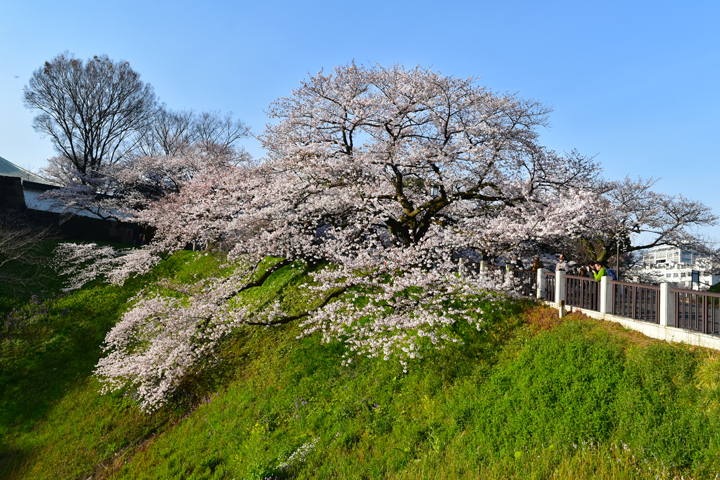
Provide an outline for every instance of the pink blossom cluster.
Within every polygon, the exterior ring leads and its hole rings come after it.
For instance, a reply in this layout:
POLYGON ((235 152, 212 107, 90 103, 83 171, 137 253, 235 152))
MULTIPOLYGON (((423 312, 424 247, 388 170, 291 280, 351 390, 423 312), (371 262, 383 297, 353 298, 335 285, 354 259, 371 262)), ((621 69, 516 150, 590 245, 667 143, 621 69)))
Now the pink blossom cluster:
MULTIPOLYGON (((175 289, 175 296, 170 296, 161 289, 141 291, 132 301, 133 306, 106 336, 104 348, 106 354, 98 363, 95 373, 103 383, 103 393, 128 387, 132 388, 141 408, 149 413, 164 404, 183 378, 202 361, 212 360, 216 345, 221 339, 246 320, 250 309, 226 301, 227 290, 236 286, 237 276, 223 281, 201 282, 186 288, 175 289)), ((168 283, 159 287, 174 287, 168 283)))
POLYGON ((118 250, 109 246, 101 247, 94 243, 83 244, 61 243, 55 250, 54 262, 59 274, 67 277, 64 292, 80 288, 89 282, 99 279, 115 285, 121 285, 130 277, 147 273, 160 262, 159 252, 152 246, 146 248, 118 250))

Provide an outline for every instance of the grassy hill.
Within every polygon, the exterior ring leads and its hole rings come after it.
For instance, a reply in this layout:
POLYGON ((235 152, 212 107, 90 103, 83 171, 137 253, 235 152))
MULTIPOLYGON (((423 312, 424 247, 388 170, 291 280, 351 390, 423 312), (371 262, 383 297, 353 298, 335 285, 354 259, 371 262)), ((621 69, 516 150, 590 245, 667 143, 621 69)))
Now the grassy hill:
MULTIPOLYGON (((45 299, 3 291, 0 313, 5 321, 0 340, 0 478, 216 478, 220 479, 355 478, 713 478, 720 469, 720 356, 707 350, 655 341, 613 325, 573 314, 560 321, 553 310, 527 302, 507 302, 502 310, 487 305, 488 318, 480 332, 460 323, 456 327, 465 344, 434 351, 410 363, 406 374, 396 360, 358 359, 349 366, 341 366, 342 345, 324 344, 315 336, 300 339, 297 324, 268 328, 239 328, 222 346, 216 362, 206 364, 182 384, 170 405, 151 415, 141 413, 128 392, 101 396, 99 383, 92 375, 105 335, 122 314, 126 301, 147 284, 166 276, 185 283, 217 272, 223 259, 183 251, 165 261, 150 274, 119 287, 93 284, 73 294, 59 295, 57 279, 47 279, 45 299)), ((279 299, 288 313, 302 301, 298 286, 309 279, 305 271, 289 266, 275 272, 263 285, 247 293, 246 301, 279 299)))

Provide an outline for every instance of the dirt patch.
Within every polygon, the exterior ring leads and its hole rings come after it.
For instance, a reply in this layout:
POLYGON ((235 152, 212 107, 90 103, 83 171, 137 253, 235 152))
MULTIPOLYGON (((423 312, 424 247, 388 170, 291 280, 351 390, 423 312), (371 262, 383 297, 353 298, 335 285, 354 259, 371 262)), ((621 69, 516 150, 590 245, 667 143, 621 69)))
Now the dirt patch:
POLYGON ((591 322, 595 325, 595 328, 602 329, 620 338, 630 344, 641 347, 646 347, 661 340, 654 339, 646 336, 639 332, 624 327, 620 324, 614 322, 595 319, 577 310, 568 313, 561 319, 556 308, 545 305, 539 305, 534 308, 524 312, 522 316, 534 334, 542 330, 549 330, 564 322, 581 320, 591 322))
POLYGON ((531 309, 525 311, 521 316, 533 332, 536 333, 542 330, 549 330, 562 323, 568 321, 586 319, 590 320, 591 318, 579 311, 574 311, 566 314, 563 318, 559 318, 558 310, 552 307, 545 305, 539 305, 531 309))

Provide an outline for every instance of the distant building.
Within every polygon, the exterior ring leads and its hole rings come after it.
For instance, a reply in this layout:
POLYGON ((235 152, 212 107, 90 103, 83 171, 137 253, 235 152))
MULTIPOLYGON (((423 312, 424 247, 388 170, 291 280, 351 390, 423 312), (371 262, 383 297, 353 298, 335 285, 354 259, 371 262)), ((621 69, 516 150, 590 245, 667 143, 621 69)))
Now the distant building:
POLYGON ((720 275, 708 269, 709 262, 703 262, 703 260, 710 260, 708 256, 693 250, 669 246, 661 246, 650 249, 642 255, 642 266, 634 271, 641 282, 659 283, 664 282, 671 283, 681 288, 692 288, 692 271, 699 271, 700 288, 705 289, 719 282, 720 275))
POLYGON ((0 175, 11 177, 18 177, 23 181, 27 181, 37 183, 54 185, 54 184, 31 172, 20 167, 1 157, 0 158, 0 175))
POLYGON ((60 186, 14 164, 0 156, 0 177, 2 177, 0 184, 2 191, 0 194, 0 206, 5 206, 21 210, 28 208, 35 210, 60 212, 60 209, 54 208, 50 202, 38 200, 38 198, 43 192, 54 189, 60 188, 60 186))
POLYGON ((20 167, 0 157, 0 214, 6 214, 13 218, 31 222, 44 226, 51 226, 62 233, 65 238, 69 239, 112 242, 134 245, 140 245, 145 241, 138 225, 114 220, 104 220, 89 211, 81 211, 66 213, 62 208, 51 201, 38 198, 46 191, 62 187, 20 167))
MULTIPOLYGON (((49 200, 39 198, 45 191, 61 188, 61 185, 48 180, 20 167, 5 159, 0 156, 0 177, 4 177, 0 182, 0 186, 3 190, 0 194, 0 206, 5 206, 22 210, 26 208, 33 210, 60 213, 65 213, 63 209, 49 200), (15 184, 19 178, 20 191, 15 184)), ((101 218, 90 212, 80 210, 72 214, 94 218, 101 218)))
POLYGON ((647 267, 658 267, 664 264, 695 265, 697 260, 703 258, 708 257, 693 250, 684 250, 678 247, 666 246, 661 246, 652 248, 643 254, 642 258, 643 264, 647 267))

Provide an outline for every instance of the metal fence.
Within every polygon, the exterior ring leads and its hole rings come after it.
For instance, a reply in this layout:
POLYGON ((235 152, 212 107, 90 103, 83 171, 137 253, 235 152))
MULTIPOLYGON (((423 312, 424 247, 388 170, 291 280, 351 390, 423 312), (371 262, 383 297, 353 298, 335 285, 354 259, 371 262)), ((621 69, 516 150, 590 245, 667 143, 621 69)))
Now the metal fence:
POLYGON ((591 278, 569 275, 565 275, 565 301, 566 305, 592 310, 599 311, 600 283, 591 278))
POLYGON ((612 314, 638 320, 659 324, 660 322, 660 287, 656 286, 636 284, 626 282, 614 281, 610 281, 611 295, 612 314))
POLYGON ((512 270, 512 275, 519 290, 522 295, 532 297, 536 297, 537 285, 537 272, 530 270, 531 271, 517 270, 512 270))
POLYGON ((720 294, 690 290, 671 288, 671 292, 674 298, 674 321, 676 327, 713 335, 720 335, 720 294))
POLYGON ((545 300, 549 302, 555 302, 555 289, 556 277, 555 273, 549 272, 545 272, 545 290, 546 291, 542 292, 545 300))
MULTIPOLYGON (((661 289, 659 285, 647 285, 608 280, 607 300, 601 298, 600 283, 591 278, 568 275, 564 277, 564 299, 556 299, 556 275, 552 272, 544 271, 544 288, 540 295, 548 302, 564 301, 566 305, 596 311, 605 310, 600 308, 603 301, 608 301, 608 313, 618 316, 660 325, 661 317, 661 289)), ((667 319, 669 326, 720 337, 720 293, 714 293, 674 288, 668 289, 672 298, 668 298, 668 302, 672 301, 672 309, 667 313, 672 316, 667 319)), ((535 285, 535 292, 529 288, 522 291, 529 296, 535 296, 537 292, 537 283, 526 279, 532 272, 523 272, 519 274, 514 274, 530 285, 535 285)))

